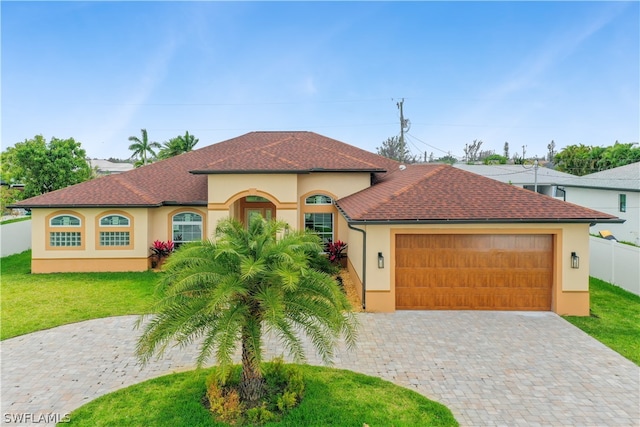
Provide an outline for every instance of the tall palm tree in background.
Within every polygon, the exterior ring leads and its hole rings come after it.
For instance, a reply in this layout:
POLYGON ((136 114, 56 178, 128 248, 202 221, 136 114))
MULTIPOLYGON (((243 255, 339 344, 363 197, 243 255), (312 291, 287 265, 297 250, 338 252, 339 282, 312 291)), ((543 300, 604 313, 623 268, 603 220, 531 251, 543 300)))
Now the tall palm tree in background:
POLYGON ((153 158, 156 154, 153 148, 159 148, 162 146, 156 142, 149 142, 148 140, 147 129, 141 129, 142 140, 135 136, 131 136, 127 139, 134 143, 129 146, 129 150, 133 151, 132 157, 138 157, 142 160, 142 165, 148 164, 148 159, 147 154, 150 154, 153 158))
POLYGON ((185 135, 181 135, 171 139, 169 141, 164 143, 162 148, 158 154, 159 159, 164 159, 172 157, 187 152, 192 151, 195 146, 199 141, 194 135, 190 135, 186 130, 185 135))
POLYGON ((324 361, 330 363, 338 337, 343 336, 348 346, 353 347, 356 337, 357 322, 346 297, 333 278, 310 265, 310 259, 322 250, 320 238, 311 232, 290 231, 284 222, 275 220, 267 221, 255 215, 247 228, 236 220, 223 220, 217 225, 214 239, 191 243, 183 246, 168 259, 160 286, 164 294, 147 323, 141 318, 138 325, 145 325, 135 351, 144 365, 154 354, 161 354, 174 341, 184 346, 198 338, 202 340, 198 350, 197 363, 200 367, 212 354, 219 364, 217 374, 222 382, 228 376, 232 363, 232 356, 239 340, 242 348, 242 374, 239 389, 240 399, 251 407, 265 395, 265 382, 259 365, 263 360, 263 334, 267 331, 276 335, 289 353, 299 362, 305 359, 301 333, 307 335, 324 361))

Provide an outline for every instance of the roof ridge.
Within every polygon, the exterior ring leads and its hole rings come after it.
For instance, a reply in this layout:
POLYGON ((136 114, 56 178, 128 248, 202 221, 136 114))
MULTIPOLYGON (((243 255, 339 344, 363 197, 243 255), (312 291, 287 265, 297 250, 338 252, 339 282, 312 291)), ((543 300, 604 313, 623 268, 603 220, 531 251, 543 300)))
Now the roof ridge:
MULTIPOLYGON (((256 151, 259 152, 264 153, 265 148, 271 147, 282 143, 295 138, 291 135, 284 135, 283 134, 284 138, 278 139, 272 142, 259 146, 251 146, 247 148, 236 153, 234 153, 232 157, 236 157, 244 155, 247 153, 256 151)), ((228 161, 229 157, 219 158, 212 162, 206 164, 206 167, 210 168, 214 165, 226 161, 228 161)), ((253 131, 245 135, 253 134, 266 133, 259 131, 253 131)), ((280 160, 285 160, 272 154, 268 154, 273 158, 276 158, 280 160)), ((274 134, 283 132, 277 131, 268 131, 274 134)), ((211 146, 217 145, 216 143, 211 146)), ((233 139, 239 139, 239 137, 233 139)))
POLYGON ((277 159, 283 162, 299 168, 303 167, 297 162, 285 158, 281 156, 277 156, 271 153, 267 153, 265 149, 279 145, 292 140, 300 140, 293 135, 286 135, 284 138, 276 140, 272 142, 259 148, 259 151, 269 155, 273 158, 277 159))
POLYGON ((285 158, 281 156, 277 156, 274 154, 267 151, 263 147, 257 150, 258 151, 264 155, 266 155, 283 162, 301 168, 303 167, 298 163, 285 158))
MULTIPOLYGON (((391 194, 387 201, 389 201, 399 196, 408 191, 414 187, 421 182, 431 177, 440 171, 449 166, 445 164, 434 167, 423 176, 417 180, 410 183, 391 194)), ((426 165, 410 165, 410 167, 417 167, 424 166, 426 165)), ((395 173, 401 173, 405 171, 401 169, 395 173)))
MULTIPOLYGON (((372 167, 379 167, 379 166, 360 158, 355 157, 345 153, 343 151, 339 151, 339 154, 351 160, 354 160, 372 167)), ((329 148, 315 142, 310 142, 313 144, 323 150, 329 152, 335 152, 335 151, 329 148)), ((354 146, 354 147, 359 149, 359 148, 354 146)), ((374 154, 376 153, 372 153, 370 154, 374 154)))
POLYGON ((132 184, 127 181, 120 175, 113 175, 115 181, 128 190, 132 192, 137 195, 150 204, 155 204, 159 201, 154 200, 150 195, 139 190, 139 188, 132 184))

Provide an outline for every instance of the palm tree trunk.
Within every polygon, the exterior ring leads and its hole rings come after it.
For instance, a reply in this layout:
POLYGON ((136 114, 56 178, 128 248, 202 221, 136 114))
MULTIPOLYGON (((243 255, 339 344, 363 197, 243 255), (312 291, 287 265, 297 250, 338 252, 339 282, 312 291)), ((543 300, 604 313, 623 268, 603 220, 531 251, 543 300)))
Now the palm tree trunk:
POLYGON ((242 341, 242 378, 239 386, 240 396, 241 400, 250 408, 258 406, 265 393, 265 386, 264 379, 259 367, 254 363, 255 359, 251 353, 253 352, 247 347, 244 338, 242 341))

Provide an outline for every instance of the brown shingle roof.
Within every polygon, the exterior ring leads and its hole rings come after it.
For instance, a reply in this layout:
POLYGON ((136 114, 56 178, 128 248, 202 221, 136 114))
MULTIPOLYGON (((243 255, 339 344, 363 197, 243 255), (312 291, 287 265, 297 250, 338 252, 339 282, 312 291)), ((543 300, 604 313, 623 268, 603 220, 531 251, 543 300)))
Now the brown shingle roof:
POLYGON ((396 168, 398 163, 350 145, 310 132, 253 132, 121 174, 106 176, 22 201, 13 205, 19 207, 111 206, 157 206, 168 203, 187 204, 207 204, 207 177, 201 173, 234 173, 263 172, 305 173, 316 170, 359 171, 382 172, 389 168, 396 168))
POLYGON ((409 165, 403 170, 399 168, 386 174, 377 185, 341 199, 336 202, 338 206, 351 221, 388 221, 409 222, 422 221, 427 222, 468 221, 529 222, 533 221, 550 222, 560 221, 579 222, 604 222, 617 219, 611 215, 568 203, 524 189, 487 178, 446 165, 409 165))
POLYGON ((378 181, 374 186, 337 201, 338 207, 353 221, 524 221, 537 220, 554 221, 563 220, 600 222, 615 219, 613 216, 567 203, 445 165, 410 165, 402 170, 399 163, 335 140, 310 132, 253 132, 121 174, 106 176, 16 203, 17 207, 122 206, 159 206, 165 204, 207 204, 207 173, 305 173, 313 171, 347 171, 390 172, 376 174, 378 181))
POLYGON ((217 144, 215 149, 224 155, 208 160, 205 167, 193 171, 203 173, 219 173, 264 171, 293 172, 307 172, 316 170, 337 171, 384 171, 389 167, 395 168, 397 162, 330 138, 310 132, 255 132, 217 144))

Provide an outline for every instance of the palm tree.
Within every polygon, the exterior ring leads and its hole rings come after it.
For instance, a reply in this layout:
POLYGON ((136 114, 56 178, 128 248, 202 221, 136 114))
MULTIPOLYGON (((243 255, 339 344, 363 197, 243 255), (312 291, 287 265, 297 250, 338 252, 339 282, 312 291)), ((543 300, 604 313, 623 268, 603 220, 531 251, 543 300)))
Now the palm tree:
POLYGON ((129 146, 129 150, 133 151, 132 157, 140 157, 142 161, 142 165, 146 165, 148 163, 147 158, 147 152, 153 156, 157 155, 156 154, 153 148, 161 148, 160 144, 156 142, 149 142, 148 140, 147 129, 141 129, 142 139, 135 136, 130 136, 127 140, 134 142, 129 146))
POLYGON ((199 141, 194 135, 190 135, 187 130, 184 136, 180 135, 164 143, 162 148, 158 154, 158 158, 164 159, 172 157, 187 152, 192 151, 195 146, 199 141))
MULTIPOLYGON (((325 362, 331 362, 337 338, 343 335, 349 348, 353 347, 356 337, 357 321, 344 294, 330 276, 313 268, 309 263, 310 255, 322 251, 319 237, 311 232, 286 231, 286 223, 274 220, 268 222, 256 215, 247 228, 236 220, 222 220, 217 227, 214 239, 190 243, 180 248, 166 261, 164 277, 159 284, 165 295, 158 304, 138 341, 136 351, 143 365, 155 354, 161 354, 172 341, 184 346, 201 337, 197 362, 199 367, 213 354, 219 366, 218 377, 223 383, 232 365, 232 356, 239 340, 242 348, 242 374, 239 390, 240 398, 251 407, 263 397, 265 390, 260 364, 263 360, 263 332, 268 331, 276 335, 296 361, 303 361, 305 357, 300 332, 307 335, 325 362)), ((144 318, 137 324, 142 326, 144 318)))

